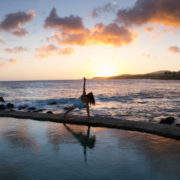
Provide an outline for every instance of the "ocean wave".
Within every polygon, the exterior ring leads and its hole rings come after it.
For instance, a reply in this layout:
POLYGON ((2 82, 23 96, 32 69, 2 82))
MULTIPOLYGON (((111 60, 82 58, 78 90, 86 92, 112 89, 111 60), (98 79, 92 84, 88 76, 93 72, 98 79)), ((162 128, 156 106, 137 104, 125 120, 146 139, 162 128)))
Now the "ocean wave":
POLYGON ((51 99, 32 101, 27 101, 17 102, 13 102, 15 106, 15 108, 24 107, 28 108, 31 107, 40 108, 44 108, 50 106, 56 106, 63 105, 72 104, 75 99, 76 98, 62 98, 60 99, 51 99))

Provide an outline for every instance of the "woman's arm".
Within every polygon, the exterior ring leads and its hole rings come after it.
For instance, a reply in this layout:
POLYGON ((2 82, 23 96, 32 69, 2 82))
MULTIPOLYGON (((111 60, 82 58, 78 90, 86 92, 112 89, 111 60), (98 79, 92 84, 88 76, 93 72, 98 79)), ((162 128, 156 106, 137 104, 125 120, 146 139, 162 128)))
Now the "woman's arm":
POLYGON ((85 88, 86 84, 86 78, 84 76, 83 81, 84 81, 83 84, 83 95, 86 95, 86 88, 85 90, 86 86, 85 88))

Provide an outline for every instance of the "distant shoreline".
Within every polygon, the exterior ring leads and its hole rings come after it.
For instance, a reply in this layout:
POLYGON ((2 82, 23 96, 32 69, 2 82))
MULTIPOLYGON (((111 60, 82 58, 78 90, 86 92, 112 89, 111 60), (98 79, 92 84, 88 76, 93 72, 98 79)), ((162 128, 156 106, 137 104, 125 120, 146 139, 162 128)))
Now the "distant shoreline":
POLYGON ((9 117, 23 119, 30 119, 42 121, 49 121, 59 123, 67 123, 72 124, 85 125, 97 127, 101 127, 114 128, 128 130, 137 131, 142 132, 149 133, 161 136, 180 140, 180 127, 173 126, 169 125, 152 123, 148 122, 134 121, 125 120, 118 118, 120 119, 115 119, 110 117, 100 116, 96 116, 91 118, 78 116, 72 116, 72 115, 65 118, 64 119, 63 114, 50 114, 40 113, 30 112, 10 111, 0 111, 0 117, 9 117))
POLYGON ((108 79, 106 80, 111 79, 133 79, 131 80, 136 79, 142 79, 159 80, 180 80, 180 71, 156 71, 158 72, 154 72, 145 74, 133 74, 135 75, 130 74, 126 74, 114 76, 106 77, 95 77, 92 79, 108 79))

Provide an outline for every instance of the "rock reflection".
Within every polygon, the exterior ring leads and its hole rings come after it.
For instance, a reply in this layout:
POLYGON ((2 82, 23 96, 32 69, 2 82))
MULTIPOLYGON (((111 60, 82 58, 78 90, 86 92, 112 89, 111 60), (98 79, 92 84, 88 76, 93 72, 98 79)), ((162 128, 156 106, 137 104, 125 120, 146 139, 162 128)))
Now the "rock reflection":
POLYGON ((65 123, 64 125, 65 127, 68 131, 69 132, 76 138, 81 145, 82 147, 83 145, 84 153, 84 160, 87 161, 87 148, 90 148, 91 149, 95 147, 96 138, 95 135, 90 136, 90 127, 89 125, 86 133, 86 134, 83 132, 77 132, 75 131, 67 125, 65 123))
POLYGON ((17 125, 16 127, 9 129, 4 132, 3 133, 4 138, 9 142, 14 145, 18 147, 29 148, 33 148, 35 151, 39 151, 39 145, 37 141, 29 135, 28 130, 26 123, 27 122, 22 122, 22 123, 17 125))

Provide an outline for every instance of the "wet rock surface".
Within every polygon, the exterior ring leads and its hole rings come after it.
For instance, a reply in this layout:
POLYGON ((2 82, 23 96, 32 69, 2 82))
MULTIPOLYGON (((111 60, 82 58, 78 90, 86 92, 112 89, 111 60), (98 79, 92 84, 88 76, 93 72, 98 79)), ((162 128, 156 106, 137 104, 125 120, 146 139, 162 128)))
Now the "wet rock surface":
POLYGON ((167 124, 171 125, 175 123, 175 118, 173 117, 166 117, 168 118, 163 118, 160 120, 160 124, 167 124))
POLYGON ((28 111, 35 111, 37 109, 34 107, 30 107, 29 106, 28 111))
POLYGON ((144 133, 148 133, 155 134, 161 136, 172 138, 180 140, 180 127, 176 126, 171 126, 167 124, 151 123, 147 122, 137 121, 124 120, 120 118, 119 119, 110 117, 102 116, 97 116, 88 118, 87 116, 78 116, 72 115, 64 118, 64 114, 57 114, 29 112, 15 111, 14 112, 8 111, 0 111, 0 117, 11 117, 25 119, 32 119, 42 121, 49 121, 59 123, 67 123, 72 124, 85 125, 97 127, 104 127, 122 129, 126 130, 139 131, 144 133))
POLYGON ((4 98, 2 97, 0 97, 0 102, 5 102, 4 98))
POLYGON ((9 109, 14 108, 14 104, 10 103, 9 103, 5 106, 9 109))
POLYGON ((53 112, 52 111, 48 111, 45 113, 49 114, 53 114, 53 112))
POLYGON ((6 109, 5 105, 1 104, 0 106, 0 110, 5 110, 6 109))

